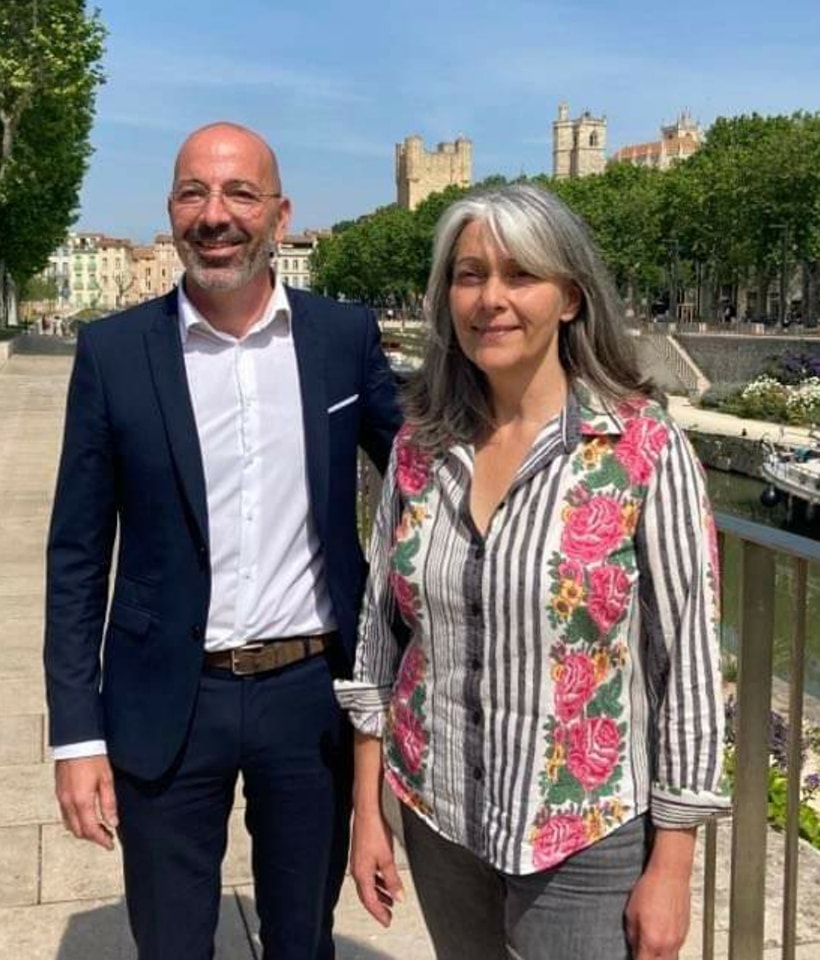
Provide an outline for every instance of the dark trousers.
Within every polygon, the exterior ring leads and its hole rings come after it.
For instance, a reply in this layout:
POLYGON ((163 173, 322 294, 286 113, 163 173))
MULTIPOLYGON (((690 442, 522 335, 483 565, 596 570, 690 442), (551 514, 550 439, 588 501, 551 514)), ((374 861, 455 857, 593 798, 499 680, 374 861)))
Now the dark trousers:
POLYGON ((252 839, 254 884, 264 955, 269 960, 333 960, 332 915, 343 878, 347 855, 351 776, 351 737, 333 694, 331 673, 325 657, 318 656, 272 673, 240 678, 220 669, 204 671, 187 744, 173 769, 159 782, 144 782, 115 770, 128 912, 140 960, 212 960, 221 889, 220 869, 227 842, 227 826, 239 770, 243 775, 246 804, 245 822, 252 839))

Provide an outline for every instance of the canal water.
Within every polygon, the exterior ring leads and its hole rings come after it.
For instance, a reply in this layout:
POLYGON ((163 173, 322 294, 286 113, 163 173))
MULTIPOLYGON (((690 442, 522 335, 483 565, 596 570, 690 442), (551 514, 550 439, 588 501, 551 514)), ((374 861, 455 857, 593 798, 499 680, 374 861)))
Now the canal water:
MULTIPOLYGON (((709 490, 715 509, 820 541, 820 517, 811 522, 801 519, 788 521, 784 502, 772 508, 762 506, 760 497, 765 485, 758 480, 720 471, 708 470, 709 490)), ((776 596, 774 674, 787 681, 789 674, 791 608, 793 592, 791 560, 784 557, 776 561, 776 596)), ((813 564, 809 567, 807 626, 806 693, 820 699, 820 566, 813 564)), ((722 576, 724 581, 723 644, 727 651, 737 650, 739 599, 739 550, 737 544, 728 539, 724 550, 722 576)))

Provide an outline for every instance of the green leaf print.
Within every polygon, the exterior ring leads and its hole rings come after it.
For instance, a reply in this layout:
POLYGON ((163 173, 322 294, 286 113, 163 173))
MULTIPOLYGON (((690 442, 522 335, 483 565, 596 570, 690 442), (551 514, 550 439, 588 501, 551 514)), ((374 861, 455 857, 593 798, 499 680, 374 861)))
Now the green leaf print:
POLYGON ((610 455, 604 458, 598 470, 593 473, 587 478, 586 482, 590 489, 598 489, 611 486, 621 490, 628 486, 628 478, 620 464, 614 456, 610 455))
POLYGON ((548 804, 555 806, 561 806, 569 802, 581 804, 585 798, 585 793, 579 782, 569 774, 565 767, 562 767, 556 781, 549 781, 549 787, 546 793, 545 799, 548 804))
POLYGON ((622 675, 619 670, 610 680, 599 687, 594 697, 587 706, 587 717, 605 716, 613 718, 621 716, 622 710, 621 700, 622 688, 622 675))
POLYGON ((411 539, 398 542, 394 551, 393 558, 393 566, 396 572, 405 577, 409 577, 415 571, 415 566, 411 562, 420 549, 421 537, 417 532, 416 535, 411 539))
POLYGON ((569 643, 591 642, 598 637, 599 631, 598 627, 590 617, 586 607, 581 606, 576 609, 569 621, 564 639, 569 643))

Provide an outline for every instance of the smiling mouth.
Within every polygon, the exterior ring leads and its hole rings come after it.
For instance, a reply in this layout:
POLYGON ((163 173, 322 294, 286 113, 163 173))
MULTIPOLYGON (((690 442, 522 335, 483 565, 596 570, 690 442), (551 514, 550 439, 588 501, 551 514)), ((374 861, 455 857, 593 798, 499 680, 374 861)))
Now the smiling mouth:
POLYGON ((481 337, 493 338, 502 336, 515 331, 519 328, 513 324, 509 326, 477 327, 473 327, 474 332, 478 334, 481 337))

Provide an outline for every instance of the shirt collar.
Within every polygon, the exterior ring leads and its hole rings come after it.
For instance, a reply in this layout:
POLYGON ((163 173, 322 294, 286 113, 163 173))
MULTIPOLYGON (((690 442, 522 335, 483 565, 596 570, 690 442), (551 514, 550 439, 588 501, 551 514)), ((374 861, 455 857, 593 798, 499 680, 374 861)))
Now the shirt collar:
MULTIPOLYGON (((291 323, 291 308, 285 287, 278 277, 275 277, 273 290, 263 313, 259 319, 249 330, 246 337, 262 331, 276 322, 279 328, 277 332, 286 337, 290 335, 291 323)), ((191 331, 210 334, 220 339, 234 340, 230 336, 214 328, 210 322, 197 310, 188 297, 184 288, 184 281, 178 284, 178 311, 181 340, 184 346, 191 331)))
POLYGON ((569 420, 569 434, 577 437, 586 436, 619 436, 625 431, 625 422, 643 406, 641 399, 625 401, 615 404, 602 398, 599 394, 582 381, 576 380, 572 385, 567 407, 569 420))

